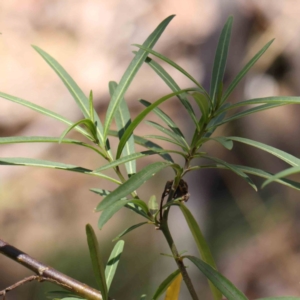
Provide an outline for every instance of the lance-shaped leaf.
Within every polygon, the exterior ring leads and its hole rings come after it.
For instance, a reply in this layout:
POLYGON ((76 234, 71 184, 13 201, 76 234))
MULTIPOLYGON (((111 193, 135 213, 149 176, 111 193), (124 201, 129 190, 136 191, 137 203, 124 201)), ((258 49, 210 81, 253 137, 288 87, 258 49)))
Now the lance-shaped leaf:
MULTIPOLYGON (((146 61, 145 61, 160 77, 170 88, 173 92, 178 92, 176 91, 182 90, 181 89, 171 76, 166 72, 164 68, 161 67, 158 63, 151 59, 151 58, 147 57, 146 61)), ((198 130, 200 130, 197 119, 195 115, 194 111, 188 100, 186 96, 186 94, 178 94, 177 97, 185 108, 196 126, 198 130)))
POLYGON ((168 162, 157 162, 152 164, 151 164, 146 167, 134 175, 129 178, 126 182, 121 185, 108 195, 99 204, 96 209, 96 211, 100 211, 105 209, 111 205, 118 201, 122 198, 133 192, 145 182, 158 172, 167 167, 173 165, 168 162))
MULTIPOLYGON (((111 100, 107 111, 106 116, 104 127, 104 137, 106 137, 111 123, 117 109, 124 95, 133 79, 146 58, 148 53, 140 49, 131 62, 121 79, 115 91, 111 100)), ((157 27, 146 40, 143 45, 150 48, 154 47, 154 46, 167 26, 174 16, 170 16, 160 23, 157 27)))
POLYGON ((185 256, 185 258, 187 258, 194 263, 205 276, 211 281, 228 300, 248 300, 248 298, 239 290, 226 278, 221 274, 214 269, 209 265, 200 259, 196 257, 192 256, 185 256))
POLYGON ((198 89, 192 88, 188 89, 186 89, 173 93, 167 95, 159 99, 153 103, 139 114, 132 122, 128 127, 121 138, 117 151, 116 159, 120 157, 123 149, 128 139, 133 133, 134 130, 150 112, 162 103, 179 94, 191 91, 195 91, 198 89))
MULTIPOLYGON (((221 119, 217 121, 213 124, 214 127, 219 126, 232 121, 235 120, 239 119, 248 115, 256 113, 262 111, 277 107, 285 105, 288 105, 286 104, 265 104, 257 106, 238 113, 237 113, 230 117, 224 120, 224 118, 221 119)), ((225 113, 222 114, 225 116, 225 113)), ((219 116, 223 115, 221 114, 222 115, 217 115, 219 116)), ((209 128, 207 129, 210 129, 210 125, 209 128)))
MULTIPOLYGON (((40 106, 30 102, 17 97, 16 97, 0 92, 0 97, 2 98, 21 105, 31 109, 47 116, 60 121, 68 125, 72 125, 74 123, 73 122, 58 114, 54 112, 44 108, 40 106)), ((83 129, 78 126, 75 129, 87 137, 89 137, 89 134, 83 129)))
MULTIPOLYGON (((0 137, 0 144, 5 144, 26 143, 57 143, 61 140, 59 138, 55 137, 32 136, 27 136, 29 137, 23 136, 14 136, 12 137, 0 137)), ((99 154, 103 157, 105 158, 105 155, 100 151, 96 148, 90 145, 80 141, 72 139, 64 139, 60 142, 63 144, 71 144, 85 147, 91 149, 99 154)))
POLYGON ((273 42, 275 40, 273 39, 267 43, 260 51, 256 53, 254 57, 250 60, 238 74, 229 86, 226 91, 222 99, 221 103, 225 102, 231 93, 237 85, 241 80, 247 73, 251 68, 257 61, 265 52, 273 42))
MULTIPOLYGON (((185 218, 187 223, 196 243, 199 252, 203 260, 204 261, 208 264, 215 269, 217 269, 215 262, 212 255, 209 247, 203 235, 199 226, 194 217, 190 211, 184 204, 185 203, 179 203, 179 206, 185 218)), ((222 295, 216 287, 209 281, 209 285, 215 300, 220 300, 222 297, 222 295)))
POLYGON ((294 156, 276 148, 253 140, 239 137, 227 137, 227 139, 245 144, 260 149, 273 155, 284 161, 290 165, 293 166, 300 166, 300 159, 299 159, 294 156))
POLYGON ((24 166, 30 166, 48 168, 63 170, 82 173, 84 174, 91 175, 103 178, 118 184, 121 184, 121 182, 115 179, 104 174, 98 173, 96 173, 91 170, 81 167, 69 164, 66 164, 55 162, 45 160, 41 160, 29 158, 9 158, 5 157, 7 158, 0 158, 0 165, 24 166))
POLYGON ((180 275, 179 273, 171 284, 167 289, 166 296, 165 295, 165 300, 178 300, 180 292, 181 285, 182 279, 182 275, 180 272, 180 275))
POLYGON ((295 166, 297 167, 292 167, 282 171, 272 176, 267 180, 263 183, 262 188, 274 181, 278 181, 277 180, 290 175, 295 174, 300 172, 300 166, 295 166))
POLYGON ((248 105, 259 104, 277 104, 278 106, 282 105, 293 104, 300 104, 300 97, 283 97, 279 96, 281 97, 271 97, 257 98, 238 102, 234 104, 225 106, 217 111, 217 115, 227 111, 240 107, 248 105))
POLYGON ((178 269, 169 275, 160 285, 157 289, 152 298, 150 299, 154 300, 158 299, 167 289, 172 283, 178 275, 179 273, 180 275, 180 270, 178 269))
POLYGON ((210 91, 210 96, 212 100, 213 103, 216 104, 216 100, 218 93, 219 87, 220 87, 222 83, 225 70, 228 51, 229 47, 231 31, 233 19, 233 17, 229 17, 227 21, 222 30, 219 40, 215 56, 212 75, 210 91))
POLYGON ((141 226, 146 224, 150 224, 147 222, 143 222, 139 223, 129 227, 130 228, 127 228, 119 234, 112 240, 113 242, 117 240, 128 233, 141 226))
POLYGON ((122 253, 124 248, 124 242, 125 241, 121 240, 117 242, 112 251, 107 262, 105 270, 105 275, 107 287, 108 292, 109 291, 111 284, 116 272, 120 259, 122 253))
POLYGON ((202 119, 203 119, 202 123, 206 123, 207 120, 209 115, 210 109, 210 104, 209 100, 205 94, 201 93, 193 93, 191 94, 194 99, 199 107, 200 110, 202 114, 202 119))
MULTIPOLYGON (((134 136, 134 142, 137 144, 154 151, 158 151, 163 150, 163 148, 157 144, 142 137, 135 135, 134 136)), ((159 154, 161 157, 170 162, 174 162, 171 156, 167 153, 165 154, 159 154)), ((110 129, 109 134, 110 136, 114 136, 117 137, 118 135, 117 131, 111 130, 110 129)), ((173 151, 174 150, 170 150, 166 152, 168 152, 172 153, 173 151)))
POLYGON ((171 137, 172 140, 177 141, 177 142, 181 147, 184 150, 188 151, 189 149, 189 145, 184 138, 183 138, 179 135, 170 130, 155 122, 151 121, 146 121, 147 124, 157 129, 170 137, 171 137))
POLYGON ((91 225, 87 223, 86 227, 87 243, 88 241, 89 250, 92 262, 93 269, 96 281, 102 295, 103 300, 107 300, 108 298, 108 290, 105 277, 103 261, 101 255, 97 238, 93 229, 91 225))
POLYGON ((173 61, 161 54, 149 48, 144 45, 135 44, 132 46, 135 46, 155 56, 164 61, 176 69, 192 81, 201 91, 206 93, 205 89, 204 89, 200 83, 198 83, 196 79, 191 75, 187 72, 181 67, 173 61))
MULTIPOLYGON (((115 115, 115 119, 117 127, 119 139, 121 139, 122 136, 125 131, 131 122, 130 112, 129 111, 128 107, 124 98, 122 98, 119 105, 116 110, 115 115)), ((131 136, 126 143, 122 153, 123 156, 127 156, 131 154, 135 153, 134 137, 132 136, 131 136)), ((129 176, 136 173, 136 162, 135 160, 131 160, 127 162, 126 161, 125 165, 127 172, 129 176)), ((112 97, 117 87, 117 83, 113 81, 109 82, 109 88, 111 97, 112 97)))
POLYGON ((102 229, 109 219, 123 207, 129 203, 131 203, 140 207, 144 212, 147 216, 148 210, 147 206, 142 200, 136 199, 132 199, 128 200, 120 200, 115 202, 104 209, 99 218, 98 223, 98 228, 101 229, 102 229))
MULTIPOLYGON (((182 147, 182 144, 177 141, 173 139, 168 138, 168 137, 157 135, 145 135, 145 138, 156 139, 165 141, 176 145, 180 147, 182 147)), ((188 149, 184 149, 187 151, 188 151, 188 149)), ((183 155, 186 156, 186 154, 183 155)))
POLYGON ((253 182, 244 172, 239 169, 235 167, 235 165, 228 163, 222 160, 217 158, 204 155, 201 157, 207 158, 215 162, 224 166, 235 173, 236 174, 242 178, 256 191, 257 191, 257 187, 256 186, 253 182))
POLYGON ((215 137, 213 138, 203 138, 198 142, 201 144, 202 144, 208 141, 215 141, 219 143, 227 149, 230 150, 233 148, 233 144, 232 140, 231 140, 226 137, 215 137))
MULTIPOLYGON (((175 134, 180 136, 180 137, 184 139, 184 135, 183 134, 174 121, 164 112, 159 108, 158 107, 153 110, 153 111, 157 116, 161 118, 175 134)), ((145 100, 142 99, 138 101, 147 107, 151 105, 151 103, 145 100)))
MULTIPOLYGON (((71 94, 85 117, 86 118, 91 118, 89 110, 90 108, 90 104, 89 100, 77 84, 60 64, 51 56, 40 48, 36 46, 32 46, 42 57, 49 65, 61 79, 71 94)), ((104 142, 103 135, 103 129, 102 124, 97 114, 94 111, 95 119, 97 126, 97 130, 99 137, 100 141, 104 142)))

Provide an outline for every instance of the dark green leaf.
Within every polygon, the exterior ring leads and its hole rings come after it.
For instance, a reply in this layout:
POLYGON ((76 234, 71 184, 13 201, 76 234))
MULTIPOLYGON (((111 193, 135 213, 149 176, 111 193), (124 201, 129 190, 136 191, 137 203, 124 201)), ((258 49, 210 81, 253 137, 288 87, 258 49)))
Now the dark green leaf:
POLYGON ((117 242, 112 251, 108 260, 107 265, 106 263, 105 274, 106 282, 108 291, 109 291, 112 281, 115 275, 116 270, 120 260, 121 255, 123 251, 124 245, 124 241, 121 240, 117 242))
POLYGON ((151 164, 146 167, 145 168, 129 178, 126 182, 121 185, 108 195, 99 204, 96 209, 96 211, 100 211, 105 209, 129 194, 134 191, 154 175, 161 170, 172 165, 168 162, 157 162, 152 164, 151 164))
POLYGON ((101 255, 97 238, 93 229, 91 225, 87 223, 86 228, 86 232, 89 249, 90 254, 92 262, 93 269, 97 284, 99 288, 102 295, 103 300, 108 300, 108 290, 105 277, 103 261, 101 255))
POLYGON ((187 258, 194 263, 205 276, 211 281, 228 300, 248 300, 248 298, 239 290, 226 278, 209 265, 200 259, 192 256, 185 256, 185 258, 187 258))
POLYGON ((178 269, 169 275, 160 285, 157 289, 155 293, 151 299, 154 300, 158 299, 167 289, 175 279, 180 272, 180 270, 178 269))
POLYGON ((222 101, 221 103, 225 102, 231 93, 244 76, 245 76, 250 69, 256 62, 264 53, 267 50, 274 40, 273 38, 271 41, 270 41, 250 60, 238 74, 233 81, 229 86, 226 91, 222 99, 222 101))
MULTIPOLYGON (((122 98, 119 105, 116 110, 115 115, 115 119, 117 127, 119 139, 121 139, 122 136, 125 131, 131 122, 130 112, 129 111, 128 107, 124 98, 122 98)), ((127 156, 131 154, 135 153, 134 137, 132 136, 131 136, 126 143, 122 153, 123 156, 127 156)), ((127 174, 130 176, 136 173, 136 160, 132 160, 125 163, 126 171, 127 169, 127 174)), ((117 83, 115 82, 110 82, 109 84, 109 88, 111 97, 112 97, 117 87, 117 83)))
POLYGON ((225 70, 228 51, 229 47, 231 31, 233 21, 233 17, 229 17, 227 21, 222 30, 219 40, 215 56, 213 69, 211 82, 210 95, 211 98, 213 103, 216 104, 217 100, 216 99, 218 92, 219 87, 222 83, 225 70))
POLYGON ((212 138, 205 138, 201 139, 202 141, 202 143, 208 141, 212 141, 210 140, 218 142, 226 148, 226 149, 231 150, 233 148, 233 144, 232 140, 231 140, 226 137, 216 137, 212 138))
MULTIPOLYGON (((73 97, 86 119, 91 118, 89 110, 90 107, 89 100, 83 92, 76 83, 66 71, 56 60, 43 50, 36 46, 32 46, 43 58, 55 72, 61 79, 73 97)), ((103 135, 103 129, 102 124, 97 114, 98 113, 94 113, 95 117, 95 121, 97 122, 97 129, 100 141, 104 142, 103 135)))
MULTIPOLYGON (((217 269, 216 265, 208 245, 203 235, 199 226, 194 217, 190 211, 185 205, 184 203, 179 203, 179 206, 185 218, 187 223, 196 243, 199 252, 203 260, 204 261, 208 264, 215 269, 217 269)), ((214 285, 209 281, 210 288, 212 292, 213 296, 215 300, 220 300, 222 297, 222 295, 214 285)))
POLYGON ((199 93, 194 93, 190 94, 192 95, 196 102, 199 107, 200 110, 202 114, 203 119, 203 123, 205 123, 207 120, 209 116, 210 108, 209 104, 209 100, 205 94, 199 93))
POLYGON ((131 226, 123 231, 117 236, 112 240, 115 241, 117 240, 131 231, 143 225, 148 224, 148 222, 143 222, 136 224, 132 226, 131 226))
MULTIPOLYGON (((104 127, 104 136, 106 139, 109 129, 110 125, 117 109, 124 95, 133 79, 146 58, 148 53, 140 49, 133 59, 122 77, 118 86, 115 91, 111 100, 107 111, 106 116, 104 127)), ((170 16, 160 23, 157 27, 146 40, 143 44, 146 47, 152 48, 156 43, 167 26, 174 16, 170 16)))
MULTIPOLYGON (((176 145, 180 147, 182 147, 181 143, 180 143, 176 140, 168 138, 168 137, 157 135, 145 135, 145 138, 154 139, 162 140, 176 145)), ((186 153, 182 154, 185 156, 186 156, 186 153)), ((188 151, 188 149, 184 149, 187 151, 188 151)))

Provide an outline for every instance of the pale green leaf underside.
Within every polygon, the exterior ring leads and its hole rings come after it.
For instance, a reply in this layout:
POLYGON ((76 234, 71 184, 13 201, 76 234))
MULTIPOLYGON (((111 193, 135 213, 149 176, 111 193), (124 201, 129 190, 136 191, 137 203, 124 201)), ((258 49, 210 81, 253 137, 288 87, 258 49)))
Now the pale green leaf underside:
POLYGON ((105 275, 107 287, 108 291, 109 291, 110 287, 116 271, 122 253, 124 248, 124 241, 121 240, 117 242, 112 251, 107 262, 105 270, 105 275))

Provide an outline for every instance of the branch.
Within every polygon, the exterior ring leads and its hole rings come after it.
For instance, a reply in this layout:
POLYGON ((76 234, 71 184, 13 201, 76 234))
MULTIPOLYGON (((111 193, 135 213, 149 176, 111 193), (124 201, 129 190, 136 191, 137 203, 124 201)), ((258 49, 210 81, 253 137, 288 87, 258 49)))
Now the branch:
POLYGON ((12 287, 13 288, 22 284, 29 281, 38 279, 41 281, 50 281, 76 294, 81 297, 92 300, 102 300, 102 296, 99 291, 64 274, 54 269, 39 262, 33 258, 23 252, 12 246, 0 239, 0 253, 1 253, 20 264, 36 273, 38 276, 32 276, 27 278, 4 290, 4 296, 6 291, 12 287))

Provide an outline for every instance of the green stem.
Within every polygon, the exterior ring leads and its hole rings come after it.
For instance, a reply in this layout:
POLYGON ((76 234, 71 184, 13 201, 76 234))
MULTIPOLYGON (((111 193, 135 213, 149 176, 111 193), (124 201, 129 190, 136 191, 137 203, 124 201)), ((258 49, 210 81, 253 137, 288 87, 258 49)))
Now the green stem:
POLYGON ((163 219, 160 228, 162 231, 166 239, 171 250, 176 263, 182 275, 182 277, 188 289, 193 300, 198 300, 198 297, 195 290, 191 280, 183 263, 182 259, 179 254, 172 237, 168 227, 168 225, 165 219, 163 219))

